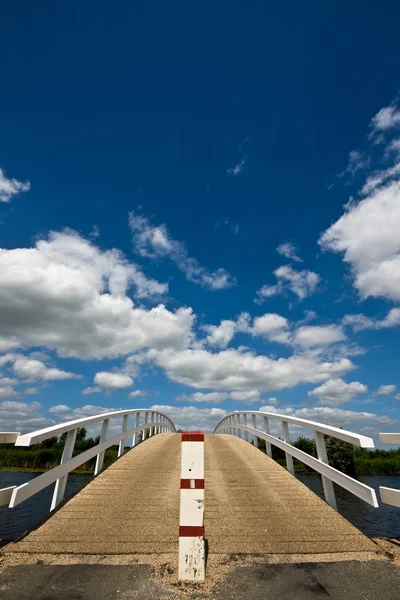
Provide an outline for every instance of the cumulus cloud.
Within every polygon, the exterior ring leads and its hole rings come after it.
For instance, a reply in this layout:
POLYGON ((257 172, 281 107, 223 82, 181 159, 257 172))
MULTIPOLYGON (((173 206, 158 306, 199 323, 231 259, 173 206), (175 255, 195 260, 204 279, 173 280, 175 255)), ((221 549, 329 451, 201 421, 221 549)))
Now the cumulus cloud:
POLYGON ((199 403, 219 403, 229 398, 229 394, 224 392, 211 392, 207 393, 197 392, 192 394, 186 395, 188 394, 183 394, 177 397, 178 401, 190 402, 199 403))
POLYGON ((301 301, 315 292, 321 279, 319 275, 313 271, 305 270, 296 271, 289 265, 283 265, 275 270, 274 274, 277 279, 277 285, 264 285, 257 291, 255 301, 259 305, 271 296, 284 294, 289 291, 298 296, 301 301))
POLYGON ((246 403, 252 403, 259 402, 260 398, 260 393, 256 390, 244 390, 242 391, 235 391, 231 392, 230 396, 233 400, 238 401, 240 401, 246 403))
POLYGON ((98 386, 90 386, 83 389, 82 394, 85 395, 89 395, 95 393, 100 393, 104 390, 98 386))
POLYGON ((234 336, 237 330, 237 322, 230 320, 222 320, 219 326, 211 325, 206 325, 202 327, 208 334, 206 340, 209 345, 224 348, 226 348, 234 336))
POLYGON ((3 169, 0 168, 0 202, 6 203, 10 202, 13 196, 17 195, 22 192, 29 191, 31 186, 29 181, 23 182, 17 180, 13 178, 12 179, 8 179, 3 169))
POLYGON ((206 432, 212 432, 215 426, 228 412, 219 408, 207 408, 203 409, 193 406, 177 407, 166 405, 153 405, 150 409, 162 412, 171 418, 177 428, 188 430, 193 430, 200 429, 206 432))
POLYGON ((341 378, 337 378, 335 379, 330 379, 317 388, 308 392, 308 396, 317 398, 325 405, 338 406, 351 400, 357 395, 367 393, 368 389, 367 386, 356 381, 355 382, 347 383, 341 378))
POLYGON ((297 251, 296 247, 293 243, 289 242, 282 242, 276 249, 278 253, 278 254, 296 262, 303 262, 303 260, 297 255, 297 251))
POLYGON ((37 402, 28 403, 11 400, 0 402, 0 429, 3 431, 16 431, 24 433, 50 426, 55 424, 54 420, 44 417, 41 412, 41 405, 37 402))
POLYGON ((117 250, 103 251, 74 232, 65 231, 60 233, 51 232, 48 239, 38 241, 35 247, 10 250, 0 250, 0 335, 2 339, 18 340, 20 344, 56 349, 61 356, 70 356, 82 358, 100 358, 121 356, 148 347, 185 347, 192 338, 192 328, 195 319, 190 308, 181 308, 171 313, 162 303, 150 309, 136 308, 127 293, 132 285, 140 298, 159 294, 167 289, 165 285, 147 278, 117 250))
POLYGON ((66 405, 56 405, 49 408, 49 412, 55 414, 65 414, 65 413, 70 411, 71 409, 66 405))
POLYGON ((378 395, 386 395, 393 394, 396 390, 396 385, 390 384, 386 385, 381 385, 378 389, 376 393, 378 395))
POLYGON ((365 425, 388 424, 393 423, 393 420, 384 415, 378 415, 373 413, 353 411, 325 406, 321 407, 313 407, 297 409, 291 408, 281 409, 283 408, 276 409, 270 406, 260 407, 260 411, 269 412, 274 412, 280 414, 284 414, 308 420, 316 421, 334 426, 352 430, 356 430, 365 425))
POLYGON ((265 391, 271 389, 282 389, 294 386, 301 382, 320 383, 329 378, 342 375, 352 370, 354 366, 349 359, 345 358, 335 361, 318 362, 318 357, 311 355, 294 355, 288 358, 273 359, 262 355, 257 355, 249 351, 242 351, 230 349, 216 353, 212 353, 202 349, 188 349, 179 351, 171 350, 158 351, 154 350, 148 351, 148 358, 153 360, 155 364, 164 369, 168 377, 174 381, 197 388, 220 390, 254 390, 265 391))
POLYGON ((94 383, 101 388, 108 391, 112 391, 129 387, 133 386, 133 382, 132 378, 127 375, 122 373, 104 372, 100 372, 95 375, 94 379, 94 383))
POLYGON ((13 369, 14 374, 18 377, 28 379, 40 379, 46 381, 60 380, 77 379, 81 378, 81 375, 65 371, 55 368, 48 368, 42 361, 26 358, 19 358, 14 362, 13 369))
POLYGON ((141 397, 145 395, 145 392, 144 392, 140 390, 134 390, 128 394, 128 397, 133 398, 137 397, 141 397))
POLYGON ((189 256, 185 244, 172 238, 164 224, 157 226, 152 225, 146 217, 135 215, 132 211, 129 216, 129 222, 133 237, 133 244, 135 249, 141 256, 153 259, 169 258, 185 275, 188 280, 205 287, 213 291, 223 289, 229 288, 236 285, 236 281, 225 269, 220 268, 215 271, 209 271, 200 265, 197 260, 189 256))
POLYGON ((381 329, 394 327, 400 325, 400 308, 393 308, 388 313, 385 318, 380 320, 378 319, 372 318, 362 314, 353 314, 345 315, 342 320, 343 325, 350 326, 355 332, 367 329, 381 329))
POLYGON ((263 337, 270 341, 285 344, 290 344, 289 326, 288 320, 280 315, 275 313, 267 313, 254 319, 252 328, 250 330, 253 335, 263 337))
POLYGON ((396 127, 400 127, 400 112, 397 108, 395 104, 392 104, 379 110, 377 114, 372 118, 371 125, 372 130, 370 136, 370 137, 374 137, 378 133, 385 132, 396 127))
POLYGON ((400 183, 393 182, 382 189, 375 191, 357 204, 349 204, 343 216, 327 230, 322 235, 319 242, 322 248, 336 252, 343 253, 344 259, 351 267, 354 277, 354 284, 363 299, 370 297, 382 297, 396 301, 400 300, 400 238, 398 234, 400 226, 400 183))
POLYGON ((295 341, 301 348, 309 348, 331 344, 346 340, 346 336, 342 328, 337 325, 315 326, 308 326, 307 325, 299 327, 295 333, 295 341))

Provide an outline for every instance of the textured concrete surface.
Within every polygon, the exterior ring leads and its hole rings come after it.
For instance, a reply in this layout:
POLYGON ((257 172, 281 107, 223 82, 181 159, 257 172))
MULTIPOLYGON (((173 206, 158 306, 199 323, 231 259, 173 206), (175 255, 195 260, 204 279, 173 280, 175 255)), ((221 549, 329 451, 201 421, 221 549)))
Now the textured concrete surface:
POLYGON ((369 539, 283 468, 249 443, 231 435, 206 435, 205 440, 205 532, 209 553, 290 554, 317 554, 351 552, 374 552, 376 547, 369 539))
POLYGON ((389 562, 372 561, 370 562, 308 563, 293 565, 273 565, 263 564, 255 566, 236 567, 210 586, 206 584, 187 585, 156 580, 149 565, 112 566, 106 565, 30 565, 10 567, 0 577, 0 599, 5 600, 103 600, 128 599, 153 600, 166 598, 183 600, 187 599, 224 600, 309 600, 330 598, 334 600, 398 600, 400 593, 400 569, 389 562))
POLYGON ((159 434, 142 443, 136 448, 128 452, 89 484, 42 525, 19 542, 7 545, 6 552, 97 554, 177 553, 179 524, 179 495, 181 436, 177 434, 159 434))

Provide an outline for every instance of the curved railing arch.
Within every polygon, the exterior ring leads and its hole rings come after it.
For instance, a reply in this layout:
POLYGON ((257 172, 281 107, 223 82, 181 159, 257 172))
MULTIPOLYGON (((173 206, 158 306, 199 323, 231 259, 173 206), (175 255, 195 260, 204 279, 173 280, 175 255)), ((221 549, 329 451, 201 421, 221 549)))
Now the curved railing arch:
POLYGON ((94 457, 97 456, 94 476, 98 475, 102 471, 105 449, 119 443, 118 458, 124 453, 126 439, 132 435, 132 447, 137 446, 139 433, 142 441, 156 434, 166 432, 176 432, 175 425, 169 417, 161 412, 149 409, 130 409, 119 411, 107 412, 70 421, 22 435, 16 433, 2 434, 8 442, 13 441, 16 446, 30 446, 52 437, 67 433, 60 465, 46 472, 21 486, 8 488, 0 490, 0 496, 1 504, 9 504, 11 509, 43 489, 56 482, 50 510, 54 509, 63 500, 68 476, 70 472, 94 457), (78 429, 97 422, 102 422, 102 427, 99 443, 91 448, 73 457, 73 452, 78 429), (112 437, 108 437, 110 419, 122 417, 122 431, 112 437), (135 415, 135 426, 128 428, 128 420, 131 415, 135 415))
POLYGON ((272 458, 272 445, 276 446, 285 452, 288 471, 294 476, 293 457, 301 461, 316 471, 321 474, 326 502, 337 511, 337 506, 333 482, 339 485, 373 506, 378 507, 376 493, 374 489, 341 472, 329 465, 325 444, 325 434, 361 447, 374 448, 374 439, 359 434, 316 422, 287 415, 260 411, 236 411, 225 416, 215 427, 214 433, 227 433, 241 436, 244 432, 244 438, 247 442, 250 433, 253 438, 254 444, 258 448, 258 438, 265 440, 267 455, 272 458), (290 443, 289 428, 289 423, 297 425, 314 431, 318 459, 295 447, 290 443), (270 434, 269 422, 270 418, 281 422, 283 440, 270 434), (263 419, 263 428, 259 430, 257 420, 263 419), (248 417, 251 417, 251 426, 248 425, 248 417))

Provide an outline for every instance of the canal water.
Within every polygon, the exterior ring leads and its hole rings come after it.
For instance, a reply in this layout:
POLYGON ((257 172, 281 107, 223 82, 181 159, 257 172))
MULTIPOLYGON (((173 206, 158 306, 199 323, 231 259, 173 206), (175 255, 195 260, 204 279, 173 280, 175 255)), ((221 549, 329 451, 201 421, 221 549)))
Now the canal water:
MULTIPOLYGON (((376 509, 339 487, 335 485, 335 489, 339 512, 369 537, 400 537, 400 508, 383 505, 376 509)), ((0 507, 0 540, 15 540, 35 527, 43 519, 47 517, 51 501, 54 485, 52 485, 13 509, 6 507, 0 507)), ((376 489, 379 503, 380 499, 378 490, 379 486, 393 487, 400 490, 400 476, 364 476, 357 478, 362 482, 376 489)), ((36 477, 38 473, 3 471, 0 475, 0 488, 16 485, 20 485, 36 477)), ((69 474, 65 497, 69 497, 84 487, 92 479, 92 475, 69 474)), ((297 478, 323 499, 323 492, 321 480, 318 475, 304 475, 299 474, 297 478)))

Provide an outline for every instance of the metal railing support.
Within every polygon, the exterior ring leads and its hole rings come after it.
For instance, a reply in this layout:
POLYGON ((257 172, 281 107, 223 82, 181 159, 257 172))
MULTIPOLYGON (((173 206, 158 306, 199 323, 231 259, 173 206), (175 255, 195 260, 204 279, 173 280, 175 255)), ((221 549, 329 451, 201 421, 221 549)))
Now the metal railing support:
MULTIPOLYGON (((68 477, 68 473, 56 481, 51 504, 50 511, 54 510, 62 501, 64 498, 65 490, 68 477)), ((68 431, 60 464, 64 464, 69 461, 72 457, 78 429, 68 431)))
MULTIPOLYGON (((333 508, 337 511, 337 506, 333 482, 323 475, 321 475, 325 498, 326 502, 333 508)), ((314 431, 318 460, 326 464, 329 464, 326 448, 325 441, 325 436, 321 433, 317 431, 314 431)))
MULTIPOLYGON (((97 476, 101 471, 103 467, 104 457, 105 451, 101 452, 97 455, 95 470, 94 475, 97 476)), ((100 439, 100 443, 106 441, 108 433, 109 423, 109 419, 105 419, 103 422, 101 434, 100 439)))
MULTIPOLYGON (((272 458, 272 447, 270 442, 266 441, 265 440, 266 449, 266 453, 268 457, 272 458)), ((268 417, 264 417, 264 431, 267 435, 268 434, 270 433, 269 426, 269 422, 268 417)))
MULTIPOLYGON (((122 438, 119 444, 118 454, 118 458, 121 457, 124 452, 126 438, 122 438)), ((126 432, 128 428, 128 419, 129 415, 127 414, 123 416, 122 429, 122 433, 126 432)))
MULTIPOLYGON (((285 451, 285 455, 287 467, 288 471, 293 475, 295 475, 295 473, 293 461, 293 457, 285 451)), ((285 442, 290 444, 290 436, 289 431, 288 424, 286 421, 282 421, 282 424, 283 438, 285 442)))

